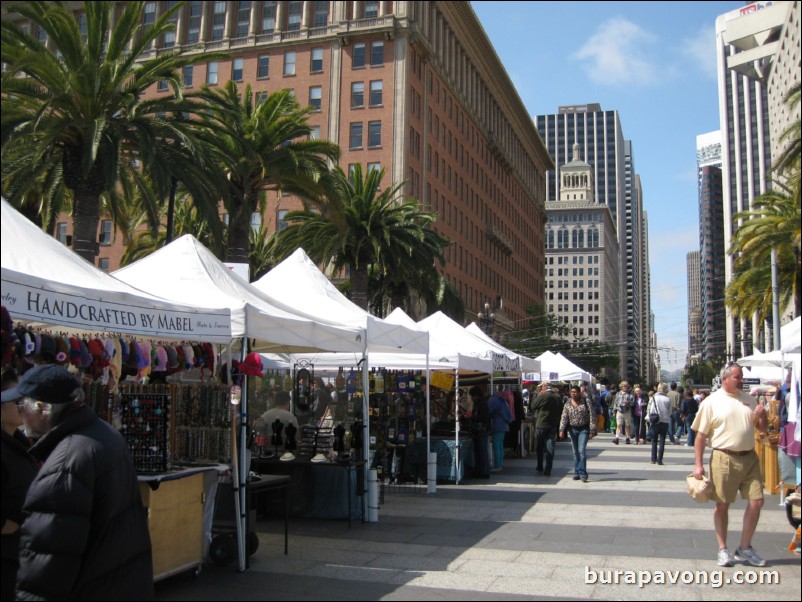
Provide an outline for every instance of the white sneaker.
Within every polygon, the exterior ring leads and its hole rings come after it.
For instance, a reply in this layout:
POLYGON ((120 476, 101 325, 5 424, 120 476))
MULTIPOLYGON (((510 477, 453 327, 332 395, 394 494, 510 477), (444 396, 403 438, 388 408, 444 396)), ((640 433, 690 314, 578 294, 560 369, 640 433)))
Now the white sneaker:
POLYGON ((734 556, 735 560, 758 567, 762 567, 766 565, 766 561, 757 554, 751 546, 742 549, 739 546, 736 550, 734 556))
POLYGON ((718 553, 718 566, 727 567, 731 567, 735 564, 732 556, 727 548, 721 548, 718 553))

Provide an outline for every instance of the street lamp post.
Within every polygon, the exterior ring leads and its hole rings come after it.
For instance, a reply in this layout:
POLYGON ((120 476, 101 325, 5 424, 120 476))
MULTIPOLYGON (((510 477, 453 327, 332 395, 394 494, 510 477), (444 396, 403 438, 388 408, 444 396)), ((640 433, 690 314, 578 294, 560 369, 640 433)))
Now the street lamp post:
POLYGON ((495 324, 495 313, 492 312, 489 302, 486 302, 481 311, 477 313, 479 324, 482 329, 488 336, 492 336, 493 328, 495 324))

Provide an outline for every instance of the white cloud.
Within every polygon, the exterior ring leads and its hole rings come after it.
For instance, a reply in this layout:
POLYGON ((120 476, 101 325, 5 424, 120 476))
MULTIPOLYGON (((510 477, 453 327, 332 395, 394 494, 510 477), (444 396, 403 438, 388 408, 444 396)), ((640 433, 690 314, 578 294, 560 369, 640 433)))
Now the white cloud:
POLYGON ((715 30, 713 26, 702 26, 694 35, 682 40, 681 44, 680 53, 686 57, 706 75, 712 79, 716 79, 716 57, 715 30))
POLYGON ((648 85, 657 81, 658 65, 651 63, 647 58, 647 49, 656 42, 656 37, 636 24, 626 19, 618 17, 602 23, 597 31, 572 57, 584 62, 584 68, 591 80, 601 84, 616 85, 648 85))

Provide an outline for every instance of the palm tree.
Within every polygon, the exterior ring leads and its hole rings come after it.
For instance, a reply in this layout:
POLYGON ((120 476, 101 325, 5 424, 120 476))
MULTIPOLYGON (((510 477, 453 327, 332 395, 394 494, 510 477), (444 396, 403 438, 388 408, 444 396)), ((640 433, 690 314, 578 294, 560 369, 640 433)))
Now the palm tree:
POLYGON ((794 299, 795 315, 800 315, 800 262, 798 250, 800 246, 800 234, 802 215, 797 194, 783 183, 775 182, 776 188, 755 200, 753 210, 739 213, 734 218, 744 221, 735 233, 729 253, 736 256, 734 263, 735 275, 725 290, 725 301, 736 316, 746 318, 756 313, 759 320, 770 319, 772 298, 767 292, 771 290, 771 270, 770 257, 772 249, 776 250, 781 307, 794 299))
POLYGON ((326 190, 325 203, 320 204, 321 212, 308 210, 291 212, 285 218, 291 226, 276 234, 276 252, 278 257, 285 257, 302 246, 314 262, 331 264, 335 270, 349 270, 352 301, 364 309, 368 308, 369 290, 369 272, 372 268, 387 283, 397 284, 404 281, 411 286, 427 270, 434 270, 434 259, 442 259, 442 250, 449 242, 430 228, 436 216, 430 213, 422 212, 416 199, 402 201, 399 197, 403 183, 398 183, 381 190, 379 186, 386 170, 371 170, 364 174, 358 163, 349 177, 338 166, 322 182, 326 190))
POLYGON ((195 96, 207 103, 203 116, 203 122, 207 129, 205 139, 213 149, 219 164, 227 174, 227 185, 221 197, 229 216, 228 237, 226 261, 247 263, 252 213, 261 211, 262 192, 269 189, 296 194, 306 198, 314 198, 320 194, 319 177, 328 170, 328 162, 339 158, 339 147, 328 141, 308 139, 312 132, 307 120, 312 108, 300 108, 291 91, 285 90, 272 93, 257 102, 249 84, 241 94, 235 82, 230 81, 220 89, 204 89, 195 96))
POLYGON ((38 188, 45 205, 64 197, 64 187, 71 193, 74 224, 74 251, 93 262, 97 253, 97 232, 103 201, 107 212, 114 221, 122 215, 124 199, 144 190, 155 191, 143 205, 152 228, 157 226, 159 202, 174 175, 187 184, 199 203, 212 203, 204 165, 189 122, 170 119, 170 115, 192 113, 195 105, 180 98, 181 67, 210 59, 208 55, 183 56, 179 50, 163 52, 152 58, 144 58, 152 45, 174 25, 170 20, 180 8, 180 4, 168 10, 149 27, 143 27, 144 2, 84 2, 86 29, 85 38, 73 12, 63 3, 35 1, 13 5, 6 10, 35 25, 25 30, 5 15, 2 21, 2 58, 7 65, 2 74, 2 181, 12 203, 18 204, 38 188), (165 82, 174 93, 149 99, 142 97, 156 82, 165 82), (30 31, 43 31, 47 36, 47 43, 40 42, 30 31), (153 188, 141 185, 145 174, 154 182, 153 188), (115 7, 122 7, 115 20, 115 7))

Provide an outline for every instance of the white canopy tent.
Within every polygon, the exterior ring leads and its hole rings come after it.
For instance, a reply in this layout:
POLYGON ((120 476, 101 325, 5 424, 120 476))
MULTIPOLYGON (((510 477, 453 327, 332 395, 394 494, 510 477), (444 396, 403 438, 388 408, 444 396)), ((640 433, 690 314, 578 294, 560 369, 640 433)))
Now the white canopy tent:
POLYGON ((162 297, 184 303, 201 302, 230 307, 233 337, 247 337, 255 340, 254 350, 291 353, 305 351, 326 350, 331 351, 360 350, 364 349, 365 329, 357 326, 337 325, 332 322, 324 323, 301 312, 293 312, 275 305, 270 298, 234 274, 193 236, 185 235, 137 262, 114 272, 114 276, 127 283, 162 297))
POLYGON ((802 322, 802 317, 798 317, 789 323, 781 327, 781 351, 785 353, 800 353, 801 346, 800 341, 800 330, 802 322))
MULTIPOLYGON (((359 350, 364 348, 365 328, 320 322, 313 318, 278 307, 268 297, 232 272, 195 238, 190 235, 185 235, 154 253, 116 272, 115 277, 149 292, 185 303, 201 302, 218 304, 230 308, 233 336, 250 338, 256 351, 290 352, 314 350, 359 350)), ((240 571, 245 569, 245 524, 247 520, 245 489, 239 486, 245 482, 250 468, 246 462, 246 440, 245 429, 240 428, 236 488, 239 494, 238 544, 240 571)), ((243 386, 240 409, 240 425, 247 420, 247 392, 243 386)), ((246 351, 243 338, 242 360, 246 351)))
POLYGON ((164 339, 193 340, 228 344, 232 339, 231 312, 227 305, 214 303, 204 298, 188 304, 166 299, 137 288, 110 275, 83 259, 32 223, 3 199, 0 220, 2 239, 2 300, 13 319, 35 323, 57 325, 76 330, 122 333, 164 339))
POLYGON ((554 354, 548 350, 536 358, 541 363, 540 372, 533 372, 524 374, 524 380, 531 381, 542 381, 555 380, 592 382, 592 376, 582 369, 560 354, 554 354))
POLYGON ((414 326, 397 324, 375 317, 346 298, 315 265, 303 250, 299 248, 293 254, 251 285, 264 293, 278 305, 291 308, 324 321, 332 321, 365 329, 367 334, 366 347, 368 352, 426 353, 428 349, 428 333, 414 326))

